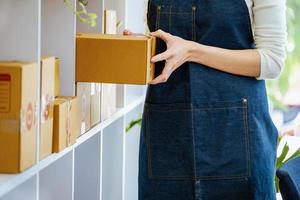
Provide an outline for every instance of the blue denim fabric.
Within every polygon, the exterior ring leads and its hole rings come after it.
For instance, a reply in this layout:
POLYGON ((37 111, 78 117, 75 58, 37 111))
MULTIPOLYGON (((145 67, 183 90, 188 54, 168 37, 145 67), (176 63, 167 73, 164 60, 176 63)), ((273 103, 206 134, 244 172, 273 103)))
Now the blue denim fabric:
MULTIPOLYGON (((139 166, 139 200, 275 200, 274 181, 277 139, 278 134, 269 114, 265 85, 265 81, 247 77, 238 76, 216 70, 200 64, 188 62, 173 72, 169 79, 166 83, 148 86, 143 115, 140 143, 139 166)), ((254 48, 250 19, 247 6, 244 0, 150 0, 148 6, 148 24, 151 32, 160 29, 188 40, 192 40, 203 44, 230 49, 249 49, 254 48)), ((165 62, 158 62, 155 67, 155 75, 157 76, 161 73, 165 62)), ((158 40, 157 53, 165 51, 167 47, 162 40, 158 40)))
POLYGON ((287 162, 284 166, 277 170, 276 175, 278 176, 279 180, 279 184, 281 195, 282 193, 283 200, 299 200, 300 198, 300 156, 296 158, 291 160, 287 162))

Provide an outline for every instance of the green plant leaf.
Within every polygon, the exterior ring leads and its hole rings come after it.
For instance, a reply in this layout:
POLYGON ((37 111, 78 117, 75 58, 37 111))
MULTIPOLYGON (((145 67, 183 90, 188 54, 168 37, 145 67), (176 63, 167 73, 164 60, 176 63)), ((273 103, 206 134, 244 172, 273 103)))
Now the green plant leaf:
POLYGON ((126 133, 128 133, 133 127, 137 125, 141 125, 142 121, 142 118, 141 117, 135 120, 132 120, 126 128, 126 133))
POLYGON ((284 145, 282 152, 278 158, 277 157, 276 164, 276 169, 277 169, 282 166, 283 162, 286 157, 288 153, 290 148, 289 147, 287 144, 287 141, 284 145))
POLYGON ((293 159, 299 156, 300 156, 300 149, 299 149, 289 157, 285 162, 285 163, 288 162, 288 161, 293 159))
POLYGON ((91 26, 91 27, 95 27, 97 24, 96 20, 98 16, 97 15, 96 13, 88 13, 87 9, 86 8, 87 2, 79 1, 80 10, 75 10, 75 9, 71 1, 69 0, 64 0, 64 2, 71 11, 75 14, 77 18, 80 22, 85 23, 91 26))

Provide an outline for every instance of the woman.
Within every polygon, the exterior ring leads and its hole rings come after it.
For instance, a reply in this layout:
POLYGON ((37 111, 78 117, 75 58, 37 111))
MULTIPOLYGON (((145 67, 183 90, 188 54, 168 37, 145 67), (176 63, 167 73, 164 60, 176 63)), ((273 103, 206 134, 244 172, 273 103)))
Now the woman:
POLYGON ((148 25, 152 35, 159 38, 156 56, 151 59, 156 63, 155 71, 156 77, 148 87, 144 110, 140 143, 139 172, 139 200, 275 200, 274 181, 277 138, 277 131, 269 115, 265 83, 264 79, 272 79, 278 77, 284 65, 286 36, 285 11, 285 4, 283 0, 150 0, 148 4, 148 25))

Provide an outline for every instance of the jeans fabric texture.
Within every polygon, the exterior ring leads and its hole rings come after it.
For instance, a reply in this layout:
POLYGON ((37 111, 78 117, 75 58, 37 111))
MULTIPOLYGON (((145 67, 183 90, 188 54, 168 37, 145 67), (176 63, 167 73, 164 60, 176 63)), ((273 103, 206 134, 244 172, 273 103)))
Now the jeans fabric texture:
POLYGON ((276 175, 278 176, 279 180, 279 184, 281 195, 282 193, 283 200, 299 200, 300 198, 300 156, 289 161, 283 166, 277 170, 276 175))
MULTIPOLYGON (((278 132, 270 117, 266 92, 265 81, 253 78, 234 75, 216 70, 197 63, 188 62, 174 71, 166 83, 148 86, 144 107, 140 141, 139 164, 139 200, 275 200, 275 193, 274 184, 276 151, 278 132)), ((149 0, 147 17, 150 31, 161 29, 174 35, 203 44, 228 49, 250 49, 255 48, 247 5, 244 0, 149 0)), ((157 54, 166 50, 166 44, 159 38, 157 46, 157 54)), ((164 66, 164 61, 155 64, 155 75, 157 76, 161 73, 164 66)))

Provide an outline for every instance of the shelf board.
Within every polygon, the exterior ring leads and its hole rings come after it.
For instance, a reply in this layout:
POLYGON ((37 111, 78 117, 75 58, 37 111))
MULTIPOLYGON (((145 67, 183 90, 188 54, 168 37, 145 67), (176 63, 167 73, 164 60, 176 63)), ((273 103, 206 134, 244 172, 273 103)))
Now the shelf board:
POLYGON ((98 133, 102 130, 109 126, 111 124, 116 121, 121 117, 125 115, 132 110, 144 102, 145 97, 143 96, 140 97, 133 101, 127 106, 124 108, 120 109, 108 119, 102 122, 95 126, 90 130, 89 131, 78 138, 76 143, 74 145, 75 147, 79 145, 84 142, 90 138, 94 135, 98 133))
POLYGON ((145 96, 139 97, 124 108, 120 109, 108 119, 102 122, 95 126, 90 130, 86 133, 77 139, 77 141, 74 145, 69 147, 65 149, 61 152, 52 154, 32 167, 19 174, 0 174, 0 197, 4 195, 30 178, 65 155, 70 152, 75 148, 89 139, 99 132, 113 123, 121 117, 125 115, 132 110, 144 102, 145 96))

